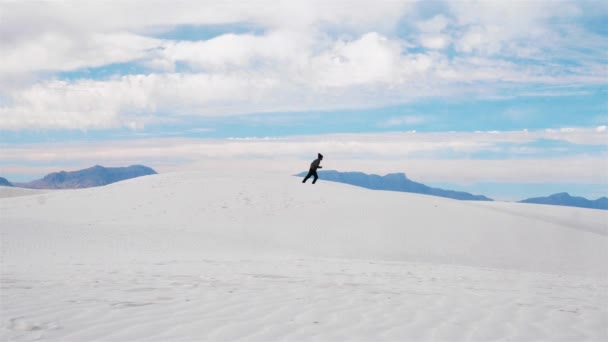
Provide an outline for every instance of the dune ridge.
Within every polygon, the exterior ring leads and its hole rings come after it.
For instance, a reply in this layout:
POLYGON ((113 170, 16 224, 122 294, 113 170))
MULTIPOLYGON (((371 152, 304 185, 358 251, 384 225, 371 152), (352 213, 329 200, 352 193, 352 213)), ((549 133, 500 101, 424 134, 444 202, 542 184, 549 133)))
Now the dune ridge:
POLYGON ((109 341, 282 340, 441 340, 445 341, 530 340, 606 340, 607 298, 607 212, 577 208, 561 208, 512 203, 471 203, 423 195, 369 190, 320 180, 316 185, 302 184, 296 177, 267 173, 240 174, 194 172, 168 173, 138 178, 98 188, 64 191, 0 199, 0 245, 2 253, 0 339, 26 341, 41 339, 52 341, 81 340, 109 341))

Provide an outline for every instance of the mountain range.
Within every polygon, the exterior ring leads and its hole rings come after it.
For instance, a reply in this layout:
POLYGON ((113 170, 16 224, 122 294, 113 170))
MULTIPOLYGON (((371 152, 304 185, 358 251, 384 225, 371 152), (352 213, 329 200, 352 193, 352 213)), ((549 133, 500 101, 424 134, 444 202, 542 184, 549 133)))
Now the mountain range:
MULTIPOLYGON (((349 184, 375 190, 384 190, 406 192, 430 195, 461 200, 484 201, 492 201, 492 199, 482 195, 475 195, 464 192, 433 188, 423 184, 415 182, 407 178, 404 173, 394 173, 383 176, 372 174, 367 174, 359 172, 341 172, 330 170, 328 171, 318 171, 319 177, 324 180, 349 184)), ((307 172, 302 172, 297 176, 305 176, 307 172)))
POLYGON ((140 165, 134 165, 126 167, 105 167, 97 165, 90 168, 69 172, 64 171, 51 173, 40 179, 25 183, 15 183, 14 186, 35 189, 71 189, 101 186, 132 178, 148 175, 156 174, 156 171, 148 167, 140 165))
MULTIPOLYGON (((474 195, 466 192, 447 190, 437 188, 433 188, 423 184, 412 181, 403 173, 394 173, 383 176, 358 172, 342 172, 329 170, 318 172, 320 179, 330 181, 348 184, 376 190, 382 190, 408 192, 450 198, 460 200, 483 201, 492 201, 492 199, 482 195, 474 195)), ((598 209, 608 210, 608 198, 602 197, 596 200, 591 200, 581 197, 570 196, 568 193, 559 193, 544 197, 530 198, 518 202, 521 203, 532 203, 598 209)), ((305 176, 307 172, 302 172, 298 176, 305 176)))
POLYGON ((7 186, 11 187, 14 185, 11 183, 6 179, 2 177, 0 177, 0 186, 7 186))
MULTIPOLYGON (((68 172, 64 171, 51 173, 40 179, 25 183, 12 183, 0 176, 0 186, 10 187, 14 186, 18 187, 36 189, 71 189, 101 186, 132 178, 158 173, 151 168, 140 165, 134 165, 126 167, 105 167, 97 165, 86 169, 68 172)), ((397 191, 415 193, 461 200, 478 201, 493 201, 492 199, 482 195, 475 195, 470 193, 430 187, 424 184, 410 180, 404 173, 393 173, 382 176, 357 172, 342 172, 330 170, 319 171, 319 176, 323 180, 348 184, 375 190, 397 191)), ((581 197, 572 196, 567 193, 559 193, 544 197, 529 198, 518 202, 520 203, 531 203, 608 210, 608 198, 602 197, 595 200, 591 200, 581 197)), ((307 172, 302 172, 296 176, 305 176, 307 172)))
POLYGON ((602 197, 596 200, 589 200, 585 198, 581 197, 572 196, 567 193, 559 193, 544 197, 539 197, 526 199, 518 202, 521 203, 533 203, 540 204, 557 205, 587 208, 608 210, 608 198, 602 197))

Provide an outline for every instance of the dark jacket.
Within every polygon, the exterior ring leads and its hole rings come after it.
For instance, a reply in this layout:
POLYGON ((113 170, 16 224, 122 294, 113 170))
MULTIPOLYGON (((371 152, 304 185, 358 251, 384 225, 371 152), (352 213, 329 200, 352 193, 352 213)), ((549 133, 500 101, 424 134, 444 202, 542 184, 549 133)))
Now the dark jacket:
POLYGON ((312 162, 310 167, 310 171, 315 171, 319 168, 321 168, 323 167, 319 165, 322 159, 323 158, 320 158, 316 159, 312 162))

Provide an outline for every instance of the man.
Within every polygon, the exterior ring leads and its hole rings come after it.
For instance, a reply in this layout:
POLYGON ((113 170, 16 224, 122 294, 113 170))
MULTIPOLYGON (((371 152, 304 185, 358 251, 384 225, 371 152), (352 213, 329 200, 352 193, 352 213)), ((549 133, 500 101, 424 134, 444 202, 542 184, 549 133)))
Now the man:
POLYGON ((309 172, 302 182, 303 183, 305 183, 312 175, 314 178, 312 183, 315 184, 318 178, 317 171, 318 168, 322 168, 323 167, 319 165, 322 159, 323 159, 323 155, 319 153, 318 154, 318 158, 316 159, 312 162, 310 167, 309 172))

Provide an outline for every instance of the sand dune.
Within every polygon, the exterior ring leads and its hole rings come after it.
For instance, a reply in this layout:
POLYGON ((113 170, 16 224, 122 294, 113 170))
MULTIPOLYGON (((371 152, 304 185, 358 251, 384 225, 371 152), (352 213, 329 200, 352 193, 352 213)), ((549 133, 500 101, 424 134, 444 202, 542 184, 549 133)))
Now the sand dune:
POLYGON ((102 187, 0 199, 2 275, 0 338, 4 340, 98 341, 303 340, 389 340, 485 341, 490 340, 607 340, 608 311, 608 211, 543 206, 527 204, 465 202, 421 195, 368 190, 337 183, 301 184, 299 178, 271 173, 237 174, 193 172, 165 174, 138 178, 102 187))
POLYGON ((14 187, 0 186, 0 198, 16 197, 33 195, 40 194, 44 193, 49 191, 22 188, 14 187))

